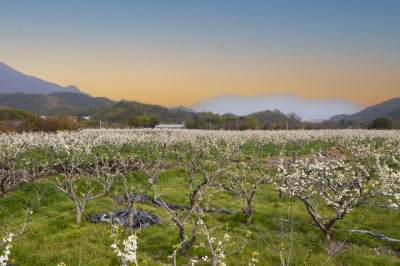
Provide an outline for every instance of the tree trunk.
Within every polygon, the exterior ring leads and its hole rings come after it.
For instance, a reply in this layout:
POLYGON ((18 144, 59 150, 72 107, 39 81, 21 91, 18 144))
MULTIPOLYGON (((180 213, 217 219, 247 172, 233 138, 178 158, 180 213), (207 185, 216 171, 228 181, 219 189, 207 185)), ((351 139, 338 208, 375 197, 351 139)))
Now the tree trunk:
POLYGON ((94 153, 93 156, 93 160, 95 175, 96 178, 99 178, 99 168, 98 159, 96 155, 94 153))
POLYGON ((182 254, 184 257, 188 257, 189 256, 188 251, 189 247, 187 245, 185 241, 182 245, 182 254))
POLYGON ((192 236, 189 242, 189 240, 188 240, 183 228, 184 228, 183 225, 178 227, 180 228, 180 230, 179 234, 182 241, 182 254, 184 257, 188 257, 189 255, 188 251, 189 249, 193 244, 197 238, 197 231, 198 225, 195 225, 195 227, 192 232, 192 236), (188 241, 183 241, 186 239, 188 241))
POLYGON ((81 218, 83 210, 82 210, 78 208, 76 208, 76 224, 79 225, 81 224, 81 218))
POLYGON ((50 165, 52 168, 54 161, 54 150, 53 146, 51 146, 50 151, 50 165))
POLYGON ((192 188, 193 176, 190 176, 189 179, 189 188, 191 189, 192 188))
POLYGON ((253 212, 252 211, 246 215, 248 215, 245 225, 245 226, 249 226, 250 225, 252 220, 253 212))
POLYGON ((180 168, 180 162, 179 155, 178 155, 176 147, 174 149, 175 151, 177 163, 180 168))
POLYGON ((331 241, 331 231, 334 223, 337 219, 331 220, 333 219, 330 220, 328 224, 326 224, 320 216, 312 207, 310 202, 303 201, 305 204, 308 212, 311 216, 312 218, 324 234, 325 237, 328 243, 329 242, 331 241))
POLYGON ((128 223, 125 233, 127 237, 128 236, 131 230, 132 230, 134 218, 134 210, 130 208, 129 207, 128 223))
POLYGON ((212 262, 212 266, 217 266, 218 264, 219 255, 215 254, 213 257, 212 262))
POLYGON ((35 161, 34 158, 31 158, 31 167, 32 175, 36 178, 37 178, 37 174, 35 161))
MULTIPOLYGON (((282 190, 279 191, 280 195, 279 193, 280 197, 280 202, 283 202, 283 194, 282 190)), ((282 177, 280 180, 280 185, 282 185, 282 177)))
POLYGON ((122 155, 125 151, 126 144, 123 144, 122 148, 121 149, 121 150, 122 155))
POLYGON ((184 225, 181 224, 175 221, 175 222, 178 227, 179 231, 179 235, 181 239, 182 243, 182 254, 184 257, 188 257, 188 250, 187 241, 183 242, 186 238, 186 235, 184 231, 184 225))
POLYGON ((331 228, 327 229, 324 230, 323 228, 322 230, 327 241, 329 244, 331 241, 331 232, 332 232, 331 228))
POLYGON ((166 150, 166 146, 167 147, 165 143, 163 145, 162 153, 162 157, 165 157, 166 150))
POLYGON ((76 211, 76 224, 79 225, 81 224, 81 219, 83 211, 84 213, 85 207, 86 202, 82 202, 78 203, 79 202, 74 202, 75 207, 76 211))

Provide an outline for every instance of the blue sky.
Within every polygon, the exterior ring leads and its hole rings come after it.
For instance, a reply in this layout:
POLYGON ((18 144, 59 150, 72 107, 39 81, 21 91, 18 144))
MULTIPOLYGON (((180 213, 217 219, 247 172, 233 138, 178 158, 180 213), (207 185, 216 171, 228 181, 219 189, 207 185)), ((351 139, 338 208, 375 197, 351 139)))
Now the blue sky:
POLYGON ((251 96, 261 94, 291 92, 308 98, 343 97, 360 103, 369 104, 392 97, 399 96, 400 56, 400 1, 246 1, 41 1, 1 0, 0 5, 0 31, 2 43, 0 61, 25 73, 37 76, 64 85, 74 84, 94 95, 136 100, 167 105, 183 104, 190 105, 198 100, 224 93, 233 93, 251 96))

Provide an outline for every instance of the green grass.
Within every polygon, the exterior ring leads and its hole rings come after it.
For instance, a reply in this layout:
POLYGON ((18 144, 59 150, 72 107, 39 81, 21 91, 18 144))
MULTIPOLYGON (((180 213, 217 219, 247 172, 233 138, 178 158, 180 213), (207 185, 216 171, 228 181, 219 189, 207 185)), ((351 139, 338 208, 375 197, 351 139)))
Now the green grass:
MULTIPOLYGON (((81 225, 75 225, 75 216, 73 203, 64 195, 45 181, 27 184, 0 200, 1 208, 0 214, 2 219, 15 213, 16 217, 9 222, 9 231, 17 232, 24 219, 22 210, 29 204, 34 211, 29 231, 20 237, 14 240, 11 256, 19 265, 55 265, 61 261, 71 265, 115 265, 119 263, 118 259, 111 249, 112 240, 109 236, 110 227, 106 224, 91 224, 83 217, 81 225), (39 207, 37 202, 36 191, 43 191, 39 207)), ((228 226, 232 245, 226 252, 230 252, 239 247, 244 240, 247 231, 253 232, 245 248, 239 253, 226 258, 227 265, 247 265, 251 258, 251 253, 258 251, 260 265, 271 265, 279 263, 278 253, 269 244, 279 246, 280 234, 280 223, 273 218, 290 218, 290 199, 285 197, 284 202, 279 202, 279 194, 269 185, 262 185, 255 197, 255 215, 251 226, 247 227, 242 224, 246 218, 240 211, 240 201, 227 192, 215 194, 209 207, 224 208, 239 211, 233 215, 209 213, 205 215, 204 220, 210 227, 219 226, 224 227, 216 231, 215 235, 221 237, 228 226)), ((400 244, 379 240, 367 235, 353 233, 346 241, 347 250, 334 257, 327 256, 326 243, 320 230, 305 224, 294 224, 294 240, 291 255, 292 265, 301 265, 311 249, 311 255, 308 261, 309 265, 319 265, 328 259, 327 265, 374 265, 378 264, 391 265, 398 265, 399 260, 376 256, 375 248, 380 250, 379 255, 397 258, 400 244)), ((172 226, 165 211, 146 204, 137 204, 137 208, 148 211, 164 220, 164 224, 148 228, 139 233, 138 256, 140 264, 159 265, 173 262, 167 257, 173 253, 172 245, 180 242, 176 229, 172 226)), ((344 220, 337 222, 336 228, 354 228, 366 212, 366 214, 357 229, 376 231, 390 237, 400 239, 400 211, 379 208, 374 206, 362 206, 346 216, 344 220)), ((171 169, 161 172, 158 186, 164 200, 183 205, 188 198, 187 182, 182 169, 171 169)), ((88 203, 84 215, 99 213, 105 210, 123 209, 108 196, 88 203)), ((302 203, 294 200, 293 215, 295 220, 312 221, 302 203)), ((192 258, 206 255, 211 256, 205 248, 190 248, 192 258)), ((344 241, 350 232, 340 231, 333 231, 333 241, 344 241)), ((289 224, 285 223, 284 248, 289 249, 289 224)), ((140 172, 131 173, 138 183, 144 183, 146 177, 140 172)), ((188 259, 178 254, 178 264, 189 263, 188 259)), ((196 243, 205 242, 204 236, 200 236, 196 243)))
MULTIPOLYGON (((24 208, 29 207, 33 212, 28 232, 13 240, 10 258, 20 265, 56 265, 61 262, 71 265, 116 265, 120 262, 110 246, 113 242, 110 236, 110 226, 106 224, 89 224, 85 217, 87 213, 95 214, 108 210, 115 210, 125 208, 112 200, 113 192, 123 190, 123 184, 120 180, 113 188, 109 196, 88 202, 80 225, 75 225, 75 210, 72 201, 50 184, 54 176, 31 183, 25 184, 5 197, 0 199, 0 222, 15 215, 8 223, 8 231, 18 233, 24 220, 24 208)), ((251 254, 255 251, 259 252, 258 260, 260 265, 279 265, 279 257, 272 244, 279 248, 281 223, 276 218, 290 219, 290 198, 284 197, 284 202, 279 202, 279 193, 270 184, 262 184, 256 194, 254 200, 254 215, 252 223, 249 227, 243 225, 246 219, 240 208, 240 198, 235 198, 231 192, 221 192, 213 195, 209 208, 223 208, 237 211, 232 215, 213 213, 206 213, 204 219, 209 228, 222 227, 212 233, 220 240, 227 229, 231 237, 230 244, 225 253, 230 253, 241 246, 248 231, 252 232, 244 249, 235 255, 227 257, 225 261, 227 265, 248 265, 251 260, 251 254)), ((301 223, 294 223, 293 242, 290 260, 292 265, 302 265, 310 253, 307 263, 311 265, 349 265, 399 265, 400 243, 380 240, 367 235, 334 230, 332 236, 334 243, 345 242, 346 251, 340 252, 334 256, 328 256, 329 249, 320 229, 301 223)), ((172 246, 180 243, 177 229, 171 225, 170 219, 166 212, 147 203, 143 204, 137 203, 137 209, 145 210, 162 219, 164 224, 143 229, 138 235, 138 260, 140 265, 162 265, 173 262, 168 256, 174 252, 172 246)), ((374 206, 363 205, 355 209, 335 224, 335 228, 368 230, 380 233, 391 238, 400 239, 400 211, 385 209, 374 206)), ((189 194, 188 181, 182 168, 163 170, 157 183, 157 192, 162 195, 163 200, 176 204, 188 204, 189 194)), ((301 156, 317 150, 328 148, 329 144, 316 142, 305 147, 300 151, 295 144, 286 145, 285 152, 289 157, 294 150, 301 156)), ((293 220, 313 222, 302 201, 293 200, 293 220)), ((191 258, 198 258, 206 255, 210 257, 208 249, 192 247, 189 251, 192 257, 186 259, 178 252, 177 265, 188 264, 191 258)), ((128 176, 134 180, 136 191, 145 186, 147 181, 146 175, 139 171, 132 171, 128 176)), ((24 158, 32 157, 41 162, 49 161, 49 154, 39 150, 27 154, 24 158)), ((284 223, 284 255, 290 247, 290 223, 284 223)), ((262 151, 263 156, 277 156, 279 151, 271 144, 267 144, 262 151)), ((254 150, 250 144, 243 149, 246 156, 250 156, 254 150)), ((127 146, 123 153, 127 156, 135 152, 135 148, 127 146)), ((166 152, 164 159, 174 162, 175 156, 170 152, 166 152)), ((146 158, 146 147, 139 147, 139 157, 146 158)), ((205 235, 201 235, 194 245, 206 242, 205 235)), ((322 215, 332 215, 328 209, 321 206, 322 215)), ((369 201, 384 202, 382 196, 369 201)), ((153 196, 154 190, 150 189, 149 195, 153 196)), ((211 186, 210 192, 218 189, 211 186)), ((151 160, 156 159, 155 155, 151 155, 151 160)), ((218 176, 215 181, 226 182, 220 181, 218 176)))

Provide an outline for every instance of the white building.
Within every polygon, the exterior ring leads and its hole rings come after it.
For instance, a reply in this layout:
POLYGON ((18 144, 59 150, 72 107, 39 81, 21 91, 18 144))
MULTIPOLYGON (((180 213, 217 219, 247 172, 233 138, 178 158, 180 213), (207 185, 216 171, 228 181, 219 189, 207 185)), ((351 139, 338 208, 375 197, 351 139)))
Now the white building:
POLYGON ((181 129, 185 128, 185 127, 184 123, 180 124, 160 124, 156 126, 155 125, 155 129, 181 129))

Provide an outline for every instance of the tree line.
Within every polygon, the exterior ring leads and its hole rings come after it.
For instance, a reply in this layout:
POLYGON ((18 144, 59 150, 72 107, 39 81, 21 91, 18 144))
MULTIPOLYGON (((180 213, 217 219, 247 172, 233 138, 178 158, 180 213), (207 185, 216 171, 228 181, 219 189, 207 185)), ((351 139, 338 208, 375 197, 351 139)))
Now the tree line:
POLYGON ((268 110, 251 114, 246 116, 239 116, 232 114, 227 114, 221 115, 208 112, 193 113, 180 111, 176 114, 180 122, 176 122, 175 118, 171 120, 165 120, 165 114, 161 117, 151 113, 145 114, 141 113, 135 114, 125 117, 126 113, 117 121, 101 120, 92 119, 88 120, 77 117, 72 118, 67 115, 43 118, 22 109, 0 108, 0 131, 4 132, 15 131, 13 132, 34 131, 55 132, 59 130, 76 130, 86 128, 125 128, 129 127, 140 128, 153 128, 160 123, 184 123, 184 128, 189 129, 220 130, 285 130, 304 129, 308 130, 315 129, 346 129, 351 128, 355 129, 359 128, 368 129, 400 129, 400 121, 395 121, 386 117, 379 117, 375 119, 370 123, 360 123, 356 121, 348 121, 344 119, 337 121, 330 120, 318 122, 303 121, 293 112, 286 115, 278 110, 270 111, 268 110))

